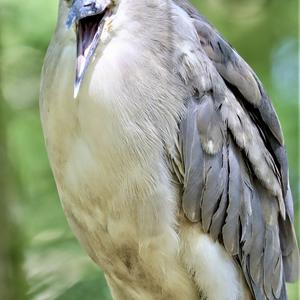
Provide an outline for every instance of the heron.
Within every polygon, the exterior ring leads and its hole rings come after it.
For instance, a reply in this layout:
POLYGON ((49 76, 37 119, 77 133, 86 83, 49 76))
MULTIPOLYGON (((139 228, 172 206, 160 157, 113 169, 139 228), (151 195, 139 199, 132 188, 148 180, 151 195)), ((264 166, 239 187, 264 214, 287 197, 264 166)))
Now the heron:
POLYGON ((268 300, 287 299, 286 282, 296 281, 299 271, 299 256, 293 221, 293 201, 289 183, 287 158, 281 127, 273 106, 259 79, 252 69, 209 22, 187 0, 60 0, 57 26, 46 55, 42 73, 40 104, 41 117, 46 146, 60 199, 69 225, 82 246, 95 263, 103 270, 114 300, 244 300, 249 299, 268 300))

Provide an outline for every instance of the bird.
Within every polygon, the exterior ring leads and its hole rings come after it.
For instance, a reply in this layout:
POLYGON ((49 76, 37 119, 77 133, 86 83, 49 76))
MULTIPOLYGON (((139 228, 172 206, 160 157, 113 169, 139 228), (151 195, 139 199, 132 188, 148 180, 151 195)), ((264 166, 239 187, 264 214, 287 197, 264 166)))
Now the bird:
POLYGON ((40 111, 45 142, 50 163, 63 209, 71 229, 89 256, 103 271, 114 300, 244 300, 249 299, 268 300, 287 299, 286 282, 296 281, 299 273, 299 255, 294 226, 293 201, 288 176, 288 163, 281 126, 273 106, 260 80, 252 69, 209 21, 186 0, 60 0, 56 29, 46 55, 42 72, 40 95, 40 111))

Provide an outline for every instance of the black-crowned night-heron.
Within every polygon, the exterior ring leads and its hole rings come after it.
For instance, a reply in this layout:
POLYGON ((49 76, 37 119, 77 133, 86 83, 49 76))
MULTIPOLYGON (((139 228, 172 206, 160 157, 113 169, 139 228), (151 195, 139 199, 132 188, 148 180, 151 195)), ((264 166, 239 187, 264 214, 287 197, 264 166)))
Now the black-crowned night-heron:
POLYGON ((65 214, 75 234, 90 256, 104 271, 115 300, 191 300, 286 299, 285 282, 294 280, 298 274, 298 252, 293 225, 293 207, 288 178, 288 169, 281 128, 274 110, 259 80, 251 69, 208 22, 186 0, 61 0, 57 27, 45 61, 41 91, 41 115, 48 153, 65 214))

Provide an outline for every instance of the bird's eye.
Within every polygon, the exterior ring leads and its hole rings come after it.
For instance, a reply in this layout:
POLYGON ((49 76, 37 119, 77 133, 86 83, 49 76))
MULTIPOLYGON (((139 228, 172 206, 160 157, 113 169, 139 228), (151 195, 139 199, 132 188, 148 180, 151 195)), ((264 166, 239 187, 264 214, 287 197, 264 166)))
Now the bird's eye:
POLYGON ((68 7, 70 7, 73 1, 74 0, 64 0, 68 7))

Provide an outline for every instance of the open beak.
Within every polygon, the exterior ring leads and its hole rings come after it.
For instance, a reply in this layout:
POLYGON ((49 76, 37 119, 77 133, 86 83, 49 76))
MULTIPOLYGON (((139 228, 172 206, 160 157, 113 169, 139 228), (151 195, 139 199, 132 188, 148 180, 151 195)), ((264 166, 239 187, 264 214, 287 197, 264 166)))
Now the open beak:
POLYGON ((91 61, 99 42, 104 26, 104 21, 106 17, 110 15, 110 1, 106 0, 74 0, 70 9, 66 24, 66 28, 70 29, 73 24, 75 23, 77 40, 77 48, 76 71, 74 87, 74 98, 76 98, 78 94, 86 71, 91 61))

